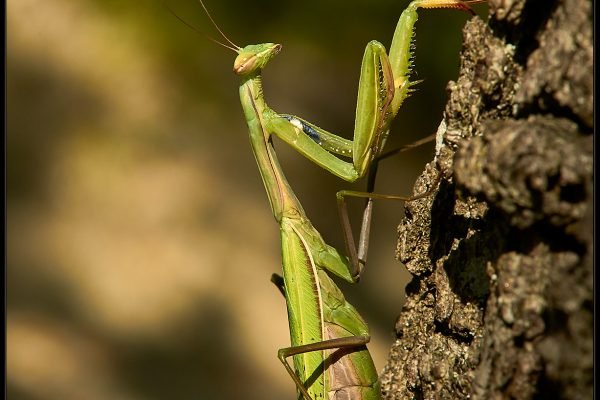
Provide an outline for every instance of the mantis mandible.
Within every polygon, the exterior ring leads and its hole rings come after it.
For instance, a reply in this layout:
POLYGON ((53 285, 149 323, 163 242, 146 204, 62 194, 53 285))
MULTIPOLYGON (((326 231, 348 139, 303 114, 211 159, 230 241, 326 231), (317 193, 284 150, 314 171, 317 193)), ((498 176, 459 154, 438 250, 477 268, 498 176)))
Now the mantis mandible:
MULTIPOLYGON (((368 400, 381 398, 380 385, 374 364, 366 346, 370 339, 367 325, 352 305, 347 302, 329 273, 354 284, 359 279, 366 254, 365 228, 361 229, 358 252, 354 243, 345 209, 344 195, 369 198, 382 197, 411 200, 421 196, 410 198, 344 191, 337 193, 349 258, 344 257, 334 248, 328 245, 311 223, 283 173, 272 144, 272 134, 276 135, 313 162, 342 179, 352 182, 366 175, 381 155, 392 122, 415 82, 409 81, 412 50, 411 46, 418 8, 452 8, 470 11, 468 4, 479 1, 441 0, 413 0, 400 16, 388 54, 382 44, 372 40, 366 47, 361 67, 353 141, 328 132, 305 120, 292 115, 277 113, 268 106, 263 96, 261 73, 269 61, 282 50, 281 44, 267 43, 239 47, 227 38, 212 19, 203 3, 199 0, 215 27, 232 46, 221 44, 238 53, 232 70, 241 78, 239 90, 242 108, 248 126, 251 145, 274 216, 280 227, 282 250, 283 276, 274 275, 272 279, 286 299, 291 340, 291 346, 279 350, 278 357, 296 384, 299 398, 307 400, 330 399, 368 400), (286 361, 292 356, 294 368, 286 361), (339 156, 353 159, 348 162, 339 156)), ((370 221, 370 202, 362 222, 370 221)))

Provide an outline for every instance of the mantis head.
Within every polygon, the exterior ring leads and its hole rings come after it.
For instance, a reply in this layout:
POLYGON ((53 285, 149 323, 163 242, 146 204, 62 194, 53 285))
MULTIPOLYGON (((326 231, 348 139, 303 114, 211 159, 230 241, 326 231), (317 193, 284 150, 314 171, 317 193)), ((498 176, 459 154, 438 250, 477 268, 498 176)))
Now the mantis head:
POLYGON ((238 50, 238 55, 235 60, 233 69, 235 73, 241 76, 251 75, 257 73, 264 68, 268 61, 280 52, 282 47, 280 44, 268 43, 262 43, 264 44, 250 45, 238 50))
MULTIPOLYGON (((253 45, 249 45, 243 48, 240 47, 230 40, 220 28, 214 20, 202 0, 198 0, 203 9, 213 25, 221 35, 229 44, 223 43, 207 35, 208 39, 239 54, 234 61, 234 71, 237 75, 244 76, 253 75, 259 73, 269 60, 279 53, 282 47, 280 44, 268 43, 253 45)), ((167 7, 176 18, 195 31, 200 31, 180 17, 167 6, 167 7)))

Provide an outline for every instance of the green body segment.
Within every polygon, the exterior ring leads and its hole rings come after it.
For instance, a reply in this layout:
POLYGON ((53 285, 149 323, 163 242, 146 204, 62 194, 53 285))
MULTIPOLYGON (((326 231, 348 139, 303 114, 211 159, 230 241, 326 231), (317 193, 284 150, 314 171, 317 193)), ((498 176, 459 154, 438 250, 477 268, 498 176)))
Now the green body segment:
MULTIPOLYGON (((347 336, 368 335, 367 326, 356 311, 345 299, 343 295, 326 273, 330 273, 353 283, 346 258, 340 255, 336 249, 326 244, 317 230, 312 226, 282 172, 270 140, 270 133, 281 119, 274 117, 274 112, 267 107, 261 95, 260 76, 253 76, 246 80, 240 88, 241 101, 248 123, 252 147, 276 220, 280 223, 282 246, 283 272, 291 340, 293 346, 320 342, 324 340, 347 336)), ((305 385, 312 399, 380 399, 377 371, 365 346, 341 352, 328 350, 308 352, 294 356, 294 366, 297 374, 305 385), (361 397, 340 397, 348 393, 360 393, 361 397), (332 359, 338 360, 331 364, 332 359), (329 353, 335 353, 329 358, 329 353)))
MULTIPOLYGON (((285 217, 282 222, 281 231, 283 258, 283 276, 285 284, 290 334, 292 346, 321 342, 330 339, 368 334, 368 328, 356 310, 347 302, 341 292, 327 274, 325 264, 319 264, 320 253, 334 251, 321 258, 330 261, 335 259, 338 264, 334 268, 341 269, 347 266, 337 252, 323 243, 321 237, 308 221, 292 219, 285 217), (311 248, 310 241, 317 245, 311 248), (312 232, 308 231, 307 227, 311 228, 312 232)), ((312 351, 294 356, 294 370, 305 386, 312 399, 381 399, 377 372, 367 348, 362 346, 348 349, 324 350, 312 351)))
MULTIPOLYGON (((286 217, 282 220, 281 229, 283 272, 291 342, 292 346, 319 342, 324 340, 324 327, 321 291, 317 277, 316 268, 311 251, 298 233, 294 225, 301 224, 301 220, 297 221, 286 217)), ((326 389, 324 377, 323 351, 313 351, 294 356, 294 366, 296 373, 307 389, 313 399, 326 399, 326 389)))
POLYGON ((402 14, 395 31, 389 58, 382 44, 374 41, 367 45, 362 63, 353 140, 349 140, 328 132, 300 118, 286 114, 278 114, 267 106, 263 96, 261 78, 262 69, 281 49, 280 45, 269 43, 240 48, 234 66, 234 71, 242 77, 240 92, 241 103, 249 129, 251 145, 275 218, 280 225, 282 246, 283 272, 283 292, 286 298, 292 347, 308 346, 292 354, 295 374, 286 366, 299 387, 299 398, 308 397, 312 400, 379 400, 381 396, 377 373, 365 344, 369 340, 368 328, 353 306, 348 303, 328 274, 333 274, 349 282, 356 280, 347 258, 339 254, 336 249, 326 244, 319 233, 312 225, 282 172, 271 142, 271 135, 275 134, 309 159, 342 179, 353 181, 365 175, 374 159, 381 154, 392 121, 410 90, 409 74, 413 31, 419 7, 444 7, 465 8, 465 4, 457 0, 414 0, 402 14), (311 346, 329 340, 335 341, 335 346, 311 346), (345 156, 353 161, 343 160, 337 156, 345 156), (357 340, 335 340, 341 338, 353 338, 357 340))
MULTIPOLYGON (((369 335, 367 326, 354 307, 347 302, 339 289, 331 279, 327 273, 337 274, 341 272, 351 282, 346 261, 332 248, 324 243, 320 235, 312 226, 308 220, 284 217, 281 226, 283 269, 290 333, 292 346, 316 343, 331 339, 354 336, 369 335)), ((308 352, 294 356, 294 365, 296 373, 304 384, 312 399, 380 399, 380 388, 376 369, 365 345, 358 347, 330 350, 321 350, 308 352)))

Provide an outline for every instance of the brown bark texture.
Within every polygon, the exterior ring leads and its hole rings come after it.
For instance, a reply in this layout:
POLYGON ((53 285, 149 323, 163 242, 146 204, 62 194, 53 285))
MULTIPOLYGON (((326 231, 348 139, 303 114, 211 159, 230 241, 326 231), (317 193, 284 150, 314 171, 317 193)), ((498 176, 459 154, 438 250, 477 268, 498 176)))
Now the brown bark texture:
POLYGON ((415 194, 437 187, 431 196, 408 203, 399 230, 398 256, 413 276, 406 289, 407 299, 395 326, 397 338, 382 376, 384 399, 592 399, 593 289, 592 279, 593 139, 592 1, 588 0, 490 0, 488 23, 475 16, 465 26, 459 78, 448 85, 449 99, 437 134, 436 155, 415 184, 415 194))

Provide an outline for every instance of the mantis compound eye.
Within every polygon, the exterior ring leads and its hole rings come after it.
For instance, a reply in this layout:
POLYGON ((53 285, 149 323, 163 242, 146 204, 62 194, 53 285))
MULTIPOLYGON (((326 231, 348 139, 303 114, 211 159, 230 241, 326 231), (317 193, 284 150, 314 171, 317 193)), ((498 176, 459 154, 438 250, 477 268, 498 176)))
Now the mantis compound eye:
POLYGON ((236 74, 240 75, 244 75, 254 70, 257 63, 257 57, 254 55, 249 57, 245 56, 238 57, 235 62, 233 70, 236 74))

